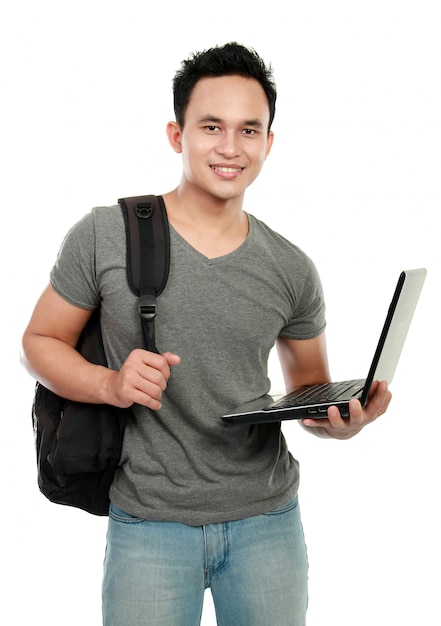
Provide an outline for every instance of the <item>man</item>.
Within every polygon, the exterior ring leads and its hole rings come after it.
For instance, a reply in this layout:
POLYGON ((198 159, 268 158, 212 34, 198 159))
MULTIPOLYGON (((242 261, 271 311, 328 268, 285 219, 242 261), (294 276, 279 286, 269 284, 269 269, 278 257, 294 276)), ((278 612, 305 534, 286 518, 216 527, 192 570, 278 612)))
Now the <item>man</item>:
MULTIPOLYGON (((133 407, 134 419, 127 424, 121 462, 110 493, 111 503, 103 585, 103 618, 105 626, 194 626, 200 622, 204 590, 210 586, 220 626, 303 626, 307 608, 307 557, 297 498, 299 465, 289 453, 279 425, 227 427, 218 417, 239 406, 265 396, 270 389, 266 371, 269 352, 276 342, 287 387, 330 381, 326 349, 324 301, 320 282, 313 263, 300 249, 242 210, 245 190, 256 179, 272 147, 276 90, 270 71, 254 51, 234 43, 196 54, 183 63, 174 80, 175 120, 167 125, 170 146, 182 156, 183 170, 178 188, 163 195, 171 227, 171 265, 168 283, 158 300, 156 339, 161 355, 141 350, 137 301, 126 282, 124 221, 118 207, 96 208, 73 227, 63 243, 48 286, 38 302, 24 336, 24 362, 33 375, 58 394, 77 400, 133 407), (109 368, 91 365, 73 349, 94 307, 101 306, 102 326, 109 368)), ((357 400, 351 403, 350 417, 343 420, 335 406, 324 420, 304 420, 303 427, 320 436, 349 439, 386 410, 391 398, 385 382, 376 384, 364 411, 357 400)))

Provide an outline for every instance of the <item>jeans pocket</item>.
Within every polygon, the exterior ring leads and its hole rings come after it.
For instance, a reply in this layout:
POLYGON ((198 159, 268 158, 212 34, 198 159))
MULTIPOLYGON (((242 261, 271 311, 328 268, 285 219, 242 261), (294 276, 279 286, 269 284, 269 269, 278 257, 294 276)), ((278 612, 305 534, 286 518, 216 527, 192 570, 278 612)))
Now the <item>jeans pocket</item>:
POLYGON ((297 494, 288 501, 283 503, 279 505, 274 509, 263 514, 265 515, 280 515, 288 512, 294 509, 298 506, 298 496, 297 494))
POLYGON ((145 521, 142 519, 132 515, 121 509, 116 505, 112 501, 109 510, 109 517, 118 522, 127 523, 139 523, 145 521))

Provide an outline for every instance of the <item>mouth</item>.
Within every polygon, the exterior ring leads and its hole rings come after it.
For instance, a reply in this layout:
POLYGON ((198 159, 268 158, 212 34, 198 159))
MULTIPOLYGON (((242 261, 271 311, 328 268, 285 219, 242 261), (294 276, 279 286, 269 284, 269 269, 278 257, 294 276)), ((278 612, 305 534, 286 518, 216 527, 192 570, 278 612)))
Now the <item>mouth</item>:
POLYGON ((242 172, 243 168, 239 166, 230 166, 216 165, 212 165, 211 168, 216 174, 224 178, 236 178, 242 172))

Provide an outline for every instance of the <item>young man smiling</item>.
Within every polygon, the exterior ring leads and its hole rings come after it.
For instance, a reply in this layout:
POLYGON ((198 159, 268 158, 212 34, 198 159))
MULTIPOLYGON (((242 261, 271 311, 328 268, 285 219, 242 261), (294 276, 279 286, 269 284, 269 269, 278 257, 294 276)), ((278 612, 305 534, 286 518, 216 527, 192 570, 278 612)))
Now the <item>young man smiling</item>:
POLYGON ((227 254, 242 244, 248 234, 248 219, 242 209, 245 190, 257 177, 272 146, 273 134, 270 129, 268 100, 258 80, 236 75, 202 77, 195 85, 185 115, 185 121, 169 123, 167 127, 168 138, 175 151, 182 154, 183 172, 179 188, 164 196, 170 221, 191 245, 209 258, 227 254))
MULTIPOLYGON (((307 603, 307 559, 298 503, 298 462, 290 455, 279 424, 228 428, 218 418, 238 406, 264 398, 268 391, 267 362, 272 346, 277 345, 288 390, 297 385, 330 380, 326 350, 324 301, 320 282, 312 261, 298 248, 242 209, 245 190, 256 179, 272 147, 276 92, 270 71, 254 51, 234 43, 195 54, 183 63, 174 80, 175 120, 166 126, 170 146, 182 156, 182 176, 177 188, 163 195, 171 227, 171 266, 168 284, 158 300, 156 332, 160 355, 141 350, 136 297, 130 292, 125 275, 125 240, 123 219, 118 207, 97 207, 72 228, 62 245, 48 286, 38 302, 23 339, 24 362, 32 374, 60 395, 81 401, 103 402, 122 407, 133 406, 134 419, 127 424, 121 461, 112 487, 103 586, 103 621, 106 626, 194 626, 200 622, 204 592, 210 586, 220 626, 304 626, 307 603), (84 362, 73 347, 93 308, 100 306, 109 369, 84 362)), ((354 400, 349 419, 342 419, 334 406, 326 419, 304 421, 303 427, 320 436, 344 439, 354 435, 386 410, 391 397, 385 383, 377 384, 365 410, 354 400)))

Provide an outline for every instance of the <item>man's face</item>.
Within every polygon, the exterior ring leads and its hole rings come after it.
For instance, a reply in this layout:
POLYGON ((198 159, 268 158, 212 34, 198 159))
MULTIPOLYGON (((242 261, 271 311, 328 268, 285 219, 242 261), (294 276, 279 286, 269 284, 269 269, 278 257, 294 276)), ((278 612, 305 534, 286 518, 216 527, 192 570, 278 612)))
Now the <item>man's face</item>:
POLYGON ((183 183, 192 186, 193 191, 201 192, 219 200, 226 200, 243 197, 244 191, 257 177, 270 150, 274 134, 268 133, 269 115, 269 107, 265 93, 258 81, 237 76, 205 77, 197 83, 193 91, 186 111, 184 129, 174 123, 169 125, 169 139, 175 150, 182 153, 183 163, 183 183))

